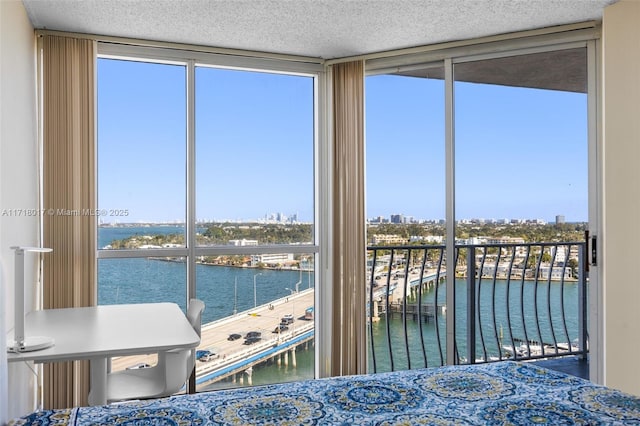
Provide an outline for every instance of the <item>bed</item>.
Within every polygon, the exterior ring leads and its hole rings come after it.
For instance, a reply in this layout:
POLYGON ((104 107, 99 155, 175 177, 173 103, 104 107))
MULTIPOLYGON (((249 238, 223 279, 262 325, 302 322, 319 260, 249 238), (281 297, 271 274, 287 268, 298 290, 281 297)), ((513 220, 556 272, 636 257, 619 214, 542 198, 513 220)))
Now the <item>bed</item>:
POLYGON ((617 425, 640 424, 640 398, 598 385, 585 380, 530 364, 517 362, 500 362, 487 364, 455 366, 379 374, 322 379, 256 387, 226 390, 108 406, 39 411, 9 423, 15 425, 278 425, 509 425, 617 425))

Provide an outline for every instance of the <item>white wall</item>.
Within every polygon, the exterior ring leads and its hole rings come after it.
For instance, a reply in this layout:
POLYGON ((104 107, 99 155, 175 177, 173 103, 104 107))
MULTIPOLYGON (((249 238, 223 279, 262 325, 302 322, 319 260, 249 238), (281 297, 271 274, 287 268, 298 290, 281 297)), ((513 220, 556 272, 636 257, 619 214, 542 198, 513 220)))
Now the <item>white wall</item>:
POLYGON ((605 355, 604 362, 604 381, 606 385, 640 396, 640 370, 636 354, 640 353, 640 272, 637 267, 640 251, 633 244, 640 240, 640 0, 623 0, 606 8, 603 20, 603 142, 604 161, 603 182, 603 256, 604 332, 605 355))
MULTIPOLYGON (((37 232, 38 218, 17 213, 13 209, 37 209, 37 143, 35 69, 35 36, 22 2, 13 0, 0 0, 0 261, 2 265, 2 279, 5 291, 0 294, 0 304, 2 311, 0 333, 4 336, 14 325, 13 288, 13 252, 9 247, 16 245, 38 245, 37 232)), ((8 419, 31 411, 34 406, 35 380, 27 365, 10 363, 7 376, 4 361, 6 352, 3 348, 0 357, 0 425, 8 419), (9 396, 2 390, 2 384, 8 380, 9 396)))

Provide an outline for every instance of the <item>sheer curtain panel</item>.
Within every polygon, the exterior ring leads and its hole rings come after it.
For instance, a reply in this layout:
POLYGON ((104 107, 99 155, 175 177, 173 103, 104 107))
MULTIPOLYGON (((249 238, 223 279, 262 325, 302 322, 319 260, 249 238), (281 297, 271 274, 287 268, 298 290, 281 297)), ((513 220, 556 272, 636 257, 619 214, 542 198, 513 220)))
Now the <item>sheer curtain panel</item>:
MULTIPOLYGON (((96 274, 96 217, 92 214, 96 209, 95 176, 95 81, 96 43, 92 40, 46 35, 42 37, 42 121, 43 165, 43 244, 54 251, 44 259, 43 292, 43 308, 61 308, 90 306, 95 304, 96 274)), ((85 405, 89 384, 88 361, 44 364, 44 408, 57 408, 85 405)))
POLYGON ((333 376, 366 373, 366 354, 365 275, 366 249, 364 198, 364 67, 363 61, 333 64, 333 139, 334 165, 333 176, 334 180, 333 239, 333 254, 334 274, 333 278, 332 353, 331 369, 333 376))

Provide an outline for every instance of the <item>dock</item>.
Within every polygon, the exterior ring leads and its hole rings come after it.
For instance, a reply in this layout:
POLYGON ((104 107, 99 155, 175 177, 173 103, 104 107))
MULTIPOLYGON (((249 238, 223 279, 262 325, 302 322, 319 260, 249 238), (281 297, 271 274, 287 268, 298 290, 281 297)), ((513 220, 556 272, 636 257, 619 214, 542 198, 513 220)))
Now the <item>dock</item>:
POLYGON ((428 291, 446 279, 446 269, 439 272, 431 270, 422 276, 414 272, 405 277, 404 275, 399 276, 398 271, 388 272, 389 276, 394 276, 394 278, 389 280, 389 285, 382 285, 378 284, 372 293, 373 298, 371 319, 375 321, 379 320, 380 315, 388 315, 392 318, 396 315, 406 315, 414 320, 421 318, 426 322, 432 320, 439 313, 446 314, 446 303, 441 303, 436 305, 435 303, 423 302, 418 306, 417 302, 403 304, 405 287, 407 294, 407 298, 416 300, 419 291, 428 291), (388 313, 387 310, 387 297, 388 299, 388 313), (400 293, 396 295, 396 291, 400 293))
MULTIPOLYGON (((434 319, 438 311, 444 314, 446 311, 446 305, 444 304, 424 303, 419 305, 416 303, 409 303, 405 305, 401 303, 389 303, 389 318, 392 318, 397 315, 401 317, 406 314, 406 315, 414 320, 421 318, 426 322, 434 319)), ((387 313, 382 305, 379 312, 382 314, 387 313)))

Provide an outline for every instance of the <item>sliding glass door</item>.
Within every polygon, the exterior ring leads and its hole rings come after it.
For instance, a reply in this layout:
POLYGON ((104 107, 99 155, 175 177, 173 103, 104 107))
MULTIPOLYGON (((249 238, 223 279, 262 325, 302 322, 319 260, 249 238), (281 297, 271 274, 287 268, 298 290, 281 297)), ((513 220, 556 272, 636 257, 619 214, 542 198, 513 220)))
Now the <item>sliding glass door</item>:
POLYGON ((589 228, 589 200, 596 192, 589 189, 589 161, 593 139, 588 122, 593 118, 588 91, 587 41, 556 47, 508 51, 472 56, 473 49, 430 54, 447 59, 427 65, 379 66, 374 60, 367 81, 367 190, 369 322, 369 371, 381 371, 508 359, 531 359, 571 355, 587 356, 587 287, 585 231, 589 228))
POLYGON ((456 281, 456 295, 465 302, 456 304, 456 348, 466 362, 481 362, 499 359, 530 359, 586 353, 586 319, 584 315, 587 305, 585 232, 588 228, 588 145, 587 48, 582 47, 476 60, 469 57, 454 64, 455 217, 457 249, 460 254, 457 265, 466 277, 456 281))
POLYGON ((374 372, 409 368, 420 365, 443 365, 446 359, 446 334, 444 317, 435 316, 429 324, 401 319, 404 299, 412 306, 443 306, 446 294, 435 287, 418 295, 410 282, 430 276, 436 281, 444 275, 445 260, 442 248, 446 237, 445 215, 445 135, 443 66, 438 64, 434 66, 425 66, 403 73, 371 75, 366 78, 366 160, 367 243, 368 247, 367 286, 369 301, 369 369, 374 372))

